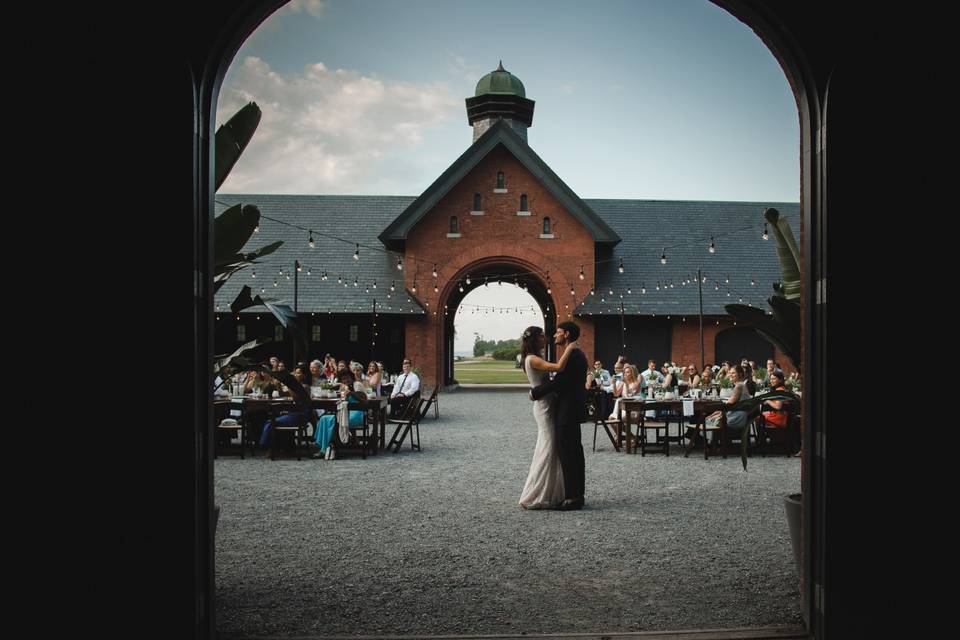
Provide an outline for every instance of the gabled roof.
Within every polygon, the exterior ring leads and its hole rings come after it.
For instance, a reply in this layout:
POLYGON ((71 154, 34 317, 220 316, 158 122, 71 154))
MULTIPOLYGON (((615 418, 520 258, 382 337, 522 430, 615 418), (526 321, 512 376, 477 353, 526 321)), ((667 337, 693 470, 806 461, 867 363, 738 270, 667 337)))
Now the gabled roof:
MULTIPOLYGON (((249 252, 278 240, 285 242, 277 251, 234 275, 216 294, 215 301, 221 312, 227 311, 243 285, 250 285, 254 295, 260 294, 277 299, 292 306, 294 297, 293 280, 285 278, 299 259, 303 267, 298 279, 298 309, 302 312, 369 313, 376 298, 378 314, 424 315, 425 311, 413 296, 405 295, 403 273, 395 270, 396 255, 363 248, 379 246, 375 235, 414 199, 408 196, 372 196, 216 194, 215 212, 217 216, 229 206, 240 203, 258 206, 262 215, 284 221, 286 225, 261 218, 260 233, 254 233, 242 251, 249 252), (307 246, 308 233, 288 225, 314 230, 315 249, 307 246), (355 243, 360 243, 361 260, 352 260, 355 243), (390 284, 395 283, 396 291, 388 298, 390 284), (320 273, 325 270, 329 276, 326 281, 321 280, 320 273), (343 284, 337 285, 338 275, 344 280, 343 284), (339 241, 333 238, 344 238, 350 242, 339 241), (285 276, 278 275, 281 268, 285 276)), ((255 307, 250 313, 264 313, 263 307, 255 307)))
POLYGON ((595 242, 614 245, 622 240, 615 231, 603 221, 589 205, 572 191, 509 125, 506 121, 501 120, 496 123, 479 138, 432 184, 393 221, 378 237, 388 248, 399 249, 410 231, 441 199, 473 170, 479 162, 501 144, 529 170, 559 202, 574 217, 590 232, 595 242))
POLYGON ((595 295, 586 297, 574 313, 584 315, 618 315, 621 301, 626 315, 682 315, 690 321, 699 311, 699 295, 696 279, 698 266, 707 279, 702 285, 704 315, 726 315, 725 305, 740 302, 768 310, 766 299, 773 295, 772 283, 782 280, 773 233, 766 242, 761 238, 764 226, 763 210, 773 206, 788 220, 796 240, 800 229, 800 203, 589 199, 589 205, 624 238, 611 257, 596 266, 595 295), (715 254, 707 250, 711 235, 715 240, 715 254), (666 265, 659 263, 665 247, 668 261, 666 265), (620 258, 624 265, 624 273, 618 272, 620 258))

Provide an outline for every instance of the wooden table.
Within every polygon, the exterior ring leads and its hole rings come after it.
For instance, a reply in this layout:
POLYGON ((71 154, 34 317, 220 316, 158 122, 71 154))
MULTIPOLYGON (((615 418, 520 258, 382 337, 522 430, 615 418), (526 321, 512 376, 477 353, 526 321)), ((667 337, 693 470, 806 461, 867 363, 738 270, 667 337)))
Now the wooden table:
MULTIPOLYGON (((372 411, 373 417, 373 435, 381 450, 385 445, 385 434, 389 396, 375 396, 350 406, 352 410, 372 411)), ((291 397, 270 398, 262 396, 256 397, 247 395, 242 397, 245 410, 254 410, 261 409, 268 410, 272 407, 293 408, 299 404, 291 397)), ((311 409, 322 409, 334 415, 339 398, 319 398, 313 397, 311 401, 311 409)), ((215 405, 229 404, 234 400, 240 398, 228 397, 221 397, 214 400, 215 405)))
MULTIPOLYGON (((697 436, 703 430, 705 454, 705 460, 707 456, 706 446, 705 417, 724 406, 725 401, 714 398, 694 400, 694 414, 690 416, 682 416, 684 400, 690 401, 688 397, 666 400, 658 400, 650 402, 641 399, 623 400, 620 405, 626 413, 625 428, 627 441, 624 450, 628 453, 632 453, 635 447, 633 434, 630 428, 631 424, 637 424, 639 431, 640 421, 634 422, 632 416, 632 412, 641 412, 661 410, 676 410, 681 414, 681 418, 691 419, 694 423, 693 429, 697 436)), ((685 452, 685 458, 693 447, 693 437, 685 452)))

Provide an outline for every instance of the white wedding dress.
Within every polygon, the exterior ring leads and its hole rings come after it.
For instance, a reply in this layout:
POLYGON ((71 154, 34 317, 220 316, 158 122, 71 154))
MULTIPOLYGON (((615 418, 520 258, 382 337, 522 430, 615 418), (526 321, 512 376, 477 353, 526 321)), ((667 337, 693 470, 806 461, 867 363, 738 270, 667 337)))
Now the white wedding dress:
MULTIPOLYGON (((530 468, 519 502, 521 506, 527 509, 547 509, 556 507, 564 498, 563 476, 557 449, 554 427, 554 395, 550 395, 533 402, 533 413, 538 429, 538 435, 530 468)), ((529 355, 523 363, 531 388, 549 381, 549 372, 536 370, 529 366, 529 355)))

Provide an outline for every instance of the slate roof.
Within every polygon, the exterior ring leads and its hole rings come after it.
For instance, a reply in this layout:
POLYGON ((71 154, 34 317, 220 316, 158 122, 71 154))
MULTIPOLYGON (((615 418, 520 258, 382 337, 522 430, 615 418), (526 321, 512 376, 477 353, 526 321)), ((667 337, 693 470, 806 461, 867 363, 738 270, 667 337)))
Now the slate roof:
MULTIPOLYGON (((799 233, 799 203, 587 199, 583 201, 621 240, 611 251, 612 259, 597 266, 596 292, 575 310, 582 315, 618 314, 621 293, 627 315, 697 315, 698 309, 696 270, 699 265, 709 280, 703 287, 704 315, 726 314, 722 306, 743 297, 743 302, 766 308, 765 299, 772 294, 771 284, 781 278, 773 234, 767 242, 761 239, 764 209, 773 206, 788 218, 796 238, 799 233), (715 255, 706 251, 712 235, 717 249, 715 255), (675 287, 656 291, 658 281, 675 287), (668 262, 661 266, 660 257, 665 246, 668 262), (621 275, 617 267, 622 256, 625 270, 621 275), (688 277, 692 284, 679 284, 688 277)), ((411 196, 351 196, 237 195, 217 194, 216 214, 236 203, 257 205, 262 214, 314 231, 315 249, 307 247, 308 233, 266 219, 244 250, 249 251, 280 239, 285 245, 259 263, 236 274, 217 294, 216 303, 224 313, 245 283, 255 292, 293 304, 292 268, 296 259, 301 259, 298 309, 302 312, 369 312, 376 297, 379 313, 425 314, 424 309, 401 292, 402 274, 396 270, 396 253, 387 253, 377 236, 419 198, 411 196), (359 262, 352 259, 355 245, 318 235, 322 233, 361 243, 359 262), (397 291, 387 298, 391 280, 396 281, 397 291), (322 281, 319 274, 326 268, 330 279, 322 281), (290 280, 278 274, 279 268, 292 275, 290 280), (346 286, 336 284, 337 275, 343 276, 346 286), (364 290, 376 280, 378 289, 364 290)))
MULTIPOLYGON (((371 312, 373 298, 377 299, 378 313, 423 315, 425 311, 412 296, 409 304, 403 289, 403 273, 396 269, 397 253, 387 253, 377 237, 415 198, 404 196, 217 195, 214 202, 216 215, 237 203, 256 205, 261 213, 261 230, 253 235, 243 250, 251 251, 280 239, 285 242, 277 251, 234 275, 217 293, 215 303, 225 313, 244 284, 251 285, 252 293, 274 298, 293 306, 294 286, 292 271, 296 259, 302 264, 298 285, 298 312, 371 312), (274 218, 314 231, 315 249, 308 246, 308 232, 267 220, 263 216, 274 218), (325 237, 321 233, 348 239, 360 244, 360 261, 352 260, 355 245, 325 237), (392 279, 397 290, 387 298, 392 279), (380 251, 364 249, 362 245, 380 247, 380 251), (322 281, 320 275, 325 268, 329 280, 322 281), (375 280, 378 288, 364 292, 375 280), (346 286, 337 284, 338 275, 342 277, 346 286), (352 286, 355 278, 360 282, 357 287, 352 286), (285 276, 278 275, 282 267, 285 276)), ((255 307, 250 312, 263 313, 264 307, 255 307)))
POLYGON ((622 295, 626 315, 697 315, 699 307, 696 279, 698 266, 708 278, 703 287, 703 311, 705 315, 725 315, 724 304, 742 302, 767 309, 766 300, 773 292, 772 283, 781 279, 775 236, 771 233, 767 241, 762 240, 764 209, 772 206, 788 219, 799 245, 799 203, 633 200, 589 199, 588 203, 623 239, 612 252, 613 259, 597 265, 596 290, 574 312, 582 315, 618 313, 622 295), (717 251, 711 255, 708 250, 711 235, 717 251), (659 263, 666 246, 667 265, 659 263), (622 256, 625 273, 620 274, 618 268, 622 256), (680 284, 688 278, 691 284, 680 284))
POLYGON ((384 245, 398 250, 411 229, 425 215, 487 155, 501 144, 509 151, 531 172, 571 215, 584 225, 597 243, 615 244, 621 240, 614 231, 592 210, 588 204, 573 192, 509 125, 504 119, 496 123, 478 139, 439 177, 417 198, 378 236, 384 245))

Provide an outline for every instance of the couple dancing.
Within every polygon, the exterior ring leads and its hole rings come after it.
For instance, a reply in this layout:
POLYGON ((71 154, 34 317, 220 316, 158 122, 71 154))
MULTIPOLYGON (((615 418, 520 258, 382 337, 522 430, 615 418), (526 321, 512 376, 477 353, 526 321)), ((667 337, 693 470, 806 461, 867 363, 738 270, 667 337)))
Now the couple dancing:
POLYGON ((581 333, 577 324, 567 321, 559 324, 553 339, 556 345, 564 349, 558 363, 551 363, 542 357, 546 344, 546 337, 541 327, 531 326, 526 329, 522 337, 523 368, 531 385, 530 397, 534 402, 534 415, 538 428, 538 435, 532 462, 519 502, 526 509, 548 509, 575 510, 584 507, 584 456, 581 441, 580 425, 586 418, 586 391, 583 383, 587 369, 587 360, 576 341, 581 333), (556 377, 551 381, 548 375, 556 371, 556 377))

